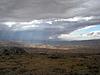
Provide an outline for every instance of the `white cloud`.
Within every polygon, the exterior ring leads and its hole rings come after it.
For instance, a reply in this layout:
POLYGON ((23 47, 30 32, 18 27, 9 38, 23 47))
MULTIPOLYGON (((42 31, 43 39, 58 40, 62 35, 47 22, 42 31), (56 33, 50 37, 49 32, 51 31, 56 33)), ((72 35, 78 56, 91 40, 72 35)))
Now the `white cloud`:
POLYGON ((94 18, 92 17, 94 16, 89 16, 91 17, 77 17, 69 18, 68 21, 88 21, 94 18))
POLYGON ((8 29, 11 29, 12 31, 15 30, 13 31, 17 30, 16 31, 20 30, 24 30, 37 29, 47 29, 45 28, 49 29, 51 28, 54 29, 54 28, 57 29, 57 28, 62 31, 63 30, 64 32, 65 27, 69 27, 67 25, 71 24, 75 23, 73 24, 75 24, 76 20, 77 22, 80 21, 86 21, 90 20, 94 18, 93 16, 88 16, 90 17, 76 17, 64 19, 62 18, 56 19, 58 18, 44 19, 35 20, 24 22, 3 22, 1 23, 9 27, 8 29), (58 25, 55 24, 57 23, 54 23, 59 21, 62 22, 62 24, 58 25), (64 20, 65 22, 66 20, 66 25, 65 25, 63 25, 64 20))
POLYGON ((39 24, 43 23, 42 22, 42 20, 32 20, 34 21, 26 22, 4 22, 0 23, 3 24, 9 27, 9 29, 10 27, 12 31, 15 30, 13 31, 18 31, 23 30, 21 31, 26 30, 34 29, 39 27, 39 24), (12 26, 13 26, 13 27, 12 28, 12 26))
POLYGON ((65 19, 56 19, 55 22, 60 21, 67 21, 71 22, 82 21, 88 21, 93 19, 95 17, 92 16, 88 16, 90 17, 76 17, 65 19))
POLYGON ((82 30, 84 30, 96 27, 96 25, 92 25, 94 26, 88 26, 81 29, 82 30))
POLYGON ((23 25, 27 25, 31 23, 29 22, 19 22, 19 24, 23 25))
POLYGON ((51 24, 54 22, 52 21, 48 21, 45 23, 51 24))
POLYGON ((62 34, 60 35, 56 38, 63 40, 70 40, 68 41, 73 40, 82 40, 82 38, 81 37, 77 35, 66 34, 62 34))
POLYGON ((94 28, 98 25, 94 25, 92 26, 86 26, 86 27, 75 30, 70 34, 72 34, 76 32, 84 31, 85 29, 85 31, 92 28, 94 28))
POLYGON ((35 29, 39 27, 38 25, 28 25, 19 27, 13 29, 13 31, 21 31, 28 30, 35 29))
POLYGON ((31 24, 39 24, 43 23, 43 22, 42 18, 41 20, 34 20, 28 23, 31 24))
POLYGON ((62 29, 63 28, 63 26, 55 26, 55 25, 52 25, 53 22, 54 22, 54 19, 40 19, 40 20, 33 20, 28 22, 2 22, 1 24, 3 24, 9 27, 11 30, 18 31, 19 30, 20 31, 20 30, 30 30, 31 29, 39 28, 39 29, 45 29, 45 28, 59 28, 62 29), (46 23, 49 24, 49 25, 44 25, 43 23, 46 23), (51 26, 50 25, 51 25, 51 26))
POLYGON ((88 37, 96 38, 100 38, 100 31, 94 31, 92 32, 88 32, 90 33, 83 34, 83 36, 88 37))
POLYGON ((1 24, 3 24, 9 26, 7 27, 12 27, 14 25, 18 23, 15 22, 5 22, 1 24))
POLYGON ((69 34, 61 34, 56 38, 63 40, 87 40, 96 39, 100 39, 100 31, 94 31, 92 32, 86 33, 81 35, 69 34))
POLYGON ((54 39, 51 35, 49 38, 50 39, 54 39))

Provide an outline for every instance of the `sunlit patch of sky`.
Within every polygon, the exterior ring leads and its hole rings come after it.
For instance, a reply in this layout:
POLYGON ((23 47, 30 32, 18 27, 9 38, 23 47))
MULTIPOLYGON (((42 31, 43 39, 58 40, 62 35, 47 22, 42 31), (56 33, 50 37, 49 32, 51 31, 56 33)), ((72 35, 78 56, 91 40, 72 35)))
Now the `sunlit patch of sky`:
POLYGON ((93 26, 89 26, 82 28, 78 29, 68 34, 62 34, 58 36, 58 39, 65 40, 87 40, 96 39, 100 39, 100 25, 91 25, 93 26))
POLYGON ((76 35, 80 35, 85 34, 91 32, 100 31, 100 25, 95 25, 91 26, 87 26, 87 27, 76 30, 69 34, 76 35))

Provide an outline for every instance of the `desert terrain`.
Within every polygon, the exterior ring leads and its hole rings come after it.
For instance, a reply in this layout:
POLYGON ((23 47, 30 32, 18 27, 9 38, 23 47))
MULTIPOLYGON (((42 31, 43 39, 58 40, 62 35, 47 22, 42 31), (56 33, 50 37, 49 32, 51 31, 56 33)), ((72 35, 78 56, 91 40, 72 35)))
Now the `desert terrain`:
POLYGON ((71 46, 64 45, 66 46, 62 46, 42 45, 25 44, 21 44, 17 42, 0 42, 0 75, 100 75, 100 47, 98 46, 93 47, 87 46, 77 45, 73 46, 69 45, 71 46))

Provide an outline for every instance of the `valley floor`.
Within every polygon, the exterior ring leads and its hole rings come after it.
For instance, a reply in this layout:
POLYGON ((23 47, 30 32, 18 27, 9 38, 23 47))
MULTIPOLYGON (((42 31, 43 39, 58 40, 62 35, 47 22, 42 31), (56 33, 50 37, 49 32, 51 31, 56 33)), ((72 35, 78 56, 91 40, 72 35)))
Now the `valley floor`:
POLYGON ((61 53, 47 54, 39 53, 36 53, 32 54, 27 54, 11 55, 1 55, 0 58, 0 75, 100 75, 100 55, 98 54, 90 54, 82 53, 84 54, 78 53, 69 53, 61 54, 63 53, 59 54, 61 53))

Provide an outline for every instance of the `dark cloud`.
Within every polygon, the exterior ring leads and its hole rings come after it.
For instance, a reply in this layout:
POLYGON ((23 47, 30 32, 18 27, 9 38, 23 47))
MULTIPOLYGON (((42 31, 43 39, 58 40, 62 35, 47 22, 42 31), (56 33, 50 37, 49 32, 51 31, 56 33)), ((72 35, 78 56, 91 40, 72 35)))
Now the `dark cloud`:
POLYGON ((25 20, 45 18, 55 18, 60 17, 65 18, 77 16, 95 16, 99 15, 100 11, 99 0, 87 0, 89 1, 85 0, 0 0, 0 17, 1 17, 0 19, 3 20, 17 20, 15 21, 25 20))

